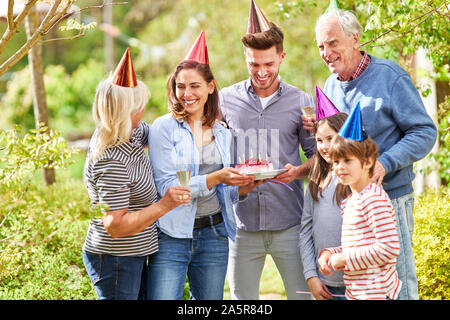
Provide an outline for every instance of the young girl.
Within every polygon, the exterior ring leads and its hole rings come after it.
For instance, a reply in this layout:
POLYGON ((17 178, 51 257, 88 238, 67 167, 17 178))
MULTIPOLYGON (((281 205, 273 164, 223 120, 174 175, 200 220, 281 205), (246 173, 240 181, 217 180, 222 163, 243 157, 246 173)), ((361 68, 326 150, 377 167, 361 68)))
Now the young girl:
POLYGON ((346 290, 343 279, 343 272, 337 272, 331 275, 321 275, 317 270, 317 258, 320 251, 327 247, 340 245, 342 219, 339 206, 341 200, 349 194, 349 188, 345 186, 337 186, 337 177, 333 174, 331 161, 328 152, 332 138, 336 135, 347 117, 346 113, 338 113, 315 122, 314 129, 317 151, 313 168, 310 177, 310 181, 306 192, 300 232, 300 248, 304 269, 304 275, 311 293, 316 300, 340 299, 346 290))
POLYGON ((332 141, 328 153, 333 162, 333 169, 341 184, 350 186, 351 195, 342 202, 341 209, 343 220, 342 224, 341 247, 335 247, 324 249, 320 254, 318 263, 320 272, 325 275, 333 274, 331 268, 335 270, 344 270, 345 293, 347 299, 396 299, 401 287, 401 282, 398 277, 395 266, 397 257, 400 251, 398 235, 396 229, 395 213, 388 195, 381 186, 371 181, 378 150, 376 143, 369 137, 361 141, 349 139, 336 135, 332 141))

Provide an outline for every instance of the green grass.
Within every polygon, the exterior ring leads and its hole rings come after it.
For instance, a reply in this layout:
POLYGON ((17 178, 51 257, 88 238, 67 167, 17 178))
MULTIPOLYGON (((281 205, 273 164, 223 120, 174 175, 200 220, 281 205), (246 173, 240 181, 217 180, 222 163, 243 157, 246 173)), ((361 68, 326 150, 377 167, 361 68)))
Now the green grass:
MULTIPOLYGON (((267 255, 264 267, 261 278, 260 285, 260 297, 263 299, 286 299, 286 295, 281 277, 271 256, 267 255)), ((228 277, 226 277, 224 292, 224 300, 231 300, 231 296, 228 281, 228 277)))

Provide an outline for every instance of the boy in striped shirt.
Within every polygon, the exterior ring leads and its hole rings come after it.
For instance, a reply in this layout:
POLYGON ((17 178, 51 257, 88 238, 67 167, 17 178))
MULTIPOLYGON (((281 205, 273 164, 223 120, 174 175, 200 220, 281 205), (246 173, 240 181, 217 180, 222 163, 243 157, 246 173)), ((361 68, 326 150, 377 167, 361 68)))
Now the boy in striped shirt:
POLYGON ((343 219, 340 247, 323 249, 319 256, 318 263, 319 271, 325 275, 331 274, 335 270, 344 270, 344 280, 347 299, 396 299, 401 287, 401 282, 398 277, 395 265, 400 249, 399 239, 396 228, 395 212, 388 196, 381 186, 371 181, 375 162, 378 155, 378 146, 371 138, 366 136, 363 131, 360 139, 348 138, 341 131, 333 139, 328 155, 333 159, 333 169, 338 177, 340 183, 351 186, 352 194, 341 203, 341 212, 343 219))

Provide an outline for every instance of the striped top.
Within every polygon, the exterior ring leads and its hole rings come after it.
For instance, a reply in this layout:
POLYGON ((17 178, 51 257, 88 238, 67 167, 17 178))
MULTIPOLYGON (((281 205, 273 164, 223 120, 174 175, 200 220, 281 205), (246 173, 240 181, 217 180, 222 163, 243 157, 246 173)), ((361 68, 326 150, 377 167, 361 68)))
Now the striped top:
POLYGON ((323 249, 335 253, 344 253, 346 261, 344 272, 344 282, 346 286, 346 298, 351 299, 384 299, 389 298, 396 299, 402 285, 396 273, 396 259, 400 250, 399 240, 396 228, 395 212, 387 193, 377 184, 371 183, 356 196, 351 195, 341 203, 341 213, 343 217, 341 240, 341 247, 323 249))
MULTIPOLYGON (((87 155, 84 173, 84 177, 92 207, 102 202, 108 206, 108 211, 118 210, 128 208, 129 212, 138 211, 156 202, 157 198, 157 193, 153 177, 153 169, 143 149, 148 143, 149 125, 142 121, 134 131, 130 141, 115 147, 107 148, 104 155, 95 161, 91 161, 89 150, 87 155)), ((158 248, 158 243, 156 225, 152 224, 142 231, 134 235, 118 238, 112 238, 105 229, 101 218, 93 218, 90 223, 83 249, 87 252, 97 254, 107 254, 117 256, 144 256, 156 252, 158 248)), ((94 137, 91 141, 91 147, 94 140, 94 137)))

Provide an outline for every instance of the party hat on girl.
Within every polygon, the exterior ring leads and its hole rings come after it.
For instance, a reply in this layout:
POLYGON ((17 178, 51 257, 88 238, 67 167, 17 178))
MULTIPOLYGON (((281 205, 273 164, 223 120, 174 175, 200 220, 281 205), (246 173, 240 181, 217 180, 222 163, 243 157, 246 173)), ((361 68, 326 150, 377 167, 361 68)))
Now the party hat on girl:
POLYGON ((205 34, 204 30, 202 30, 192 47, 184 59, 185 60, 194 60, 202 64, 209 64, 208 53, 206 43, 205 34))
POLYGON ((247 29, 247 33, 252 34, 266 31, 270 29, 270 24, 260 9, 257 5, 254 0, 251 0, 250 8, 249 13, 248 25, 247 29))
POLYGON ((112 83, 124 87, 135 87, 138 85, 130 52, 130 48, 127 48, 118 65, 113 75, 112 79, 112 83))
POLYGON ((329 99, 317 85, 316 87, 316 121, 318 121, 326 117, 328 117, 340 112, 329 99))
POLYGON ((343 136, 342 137, 357 141, 362 141, 367 139, 367 135, 364 130, 362 123, 360 105, 359 101, 358 103, 339 131, 337 135, 343 136))

